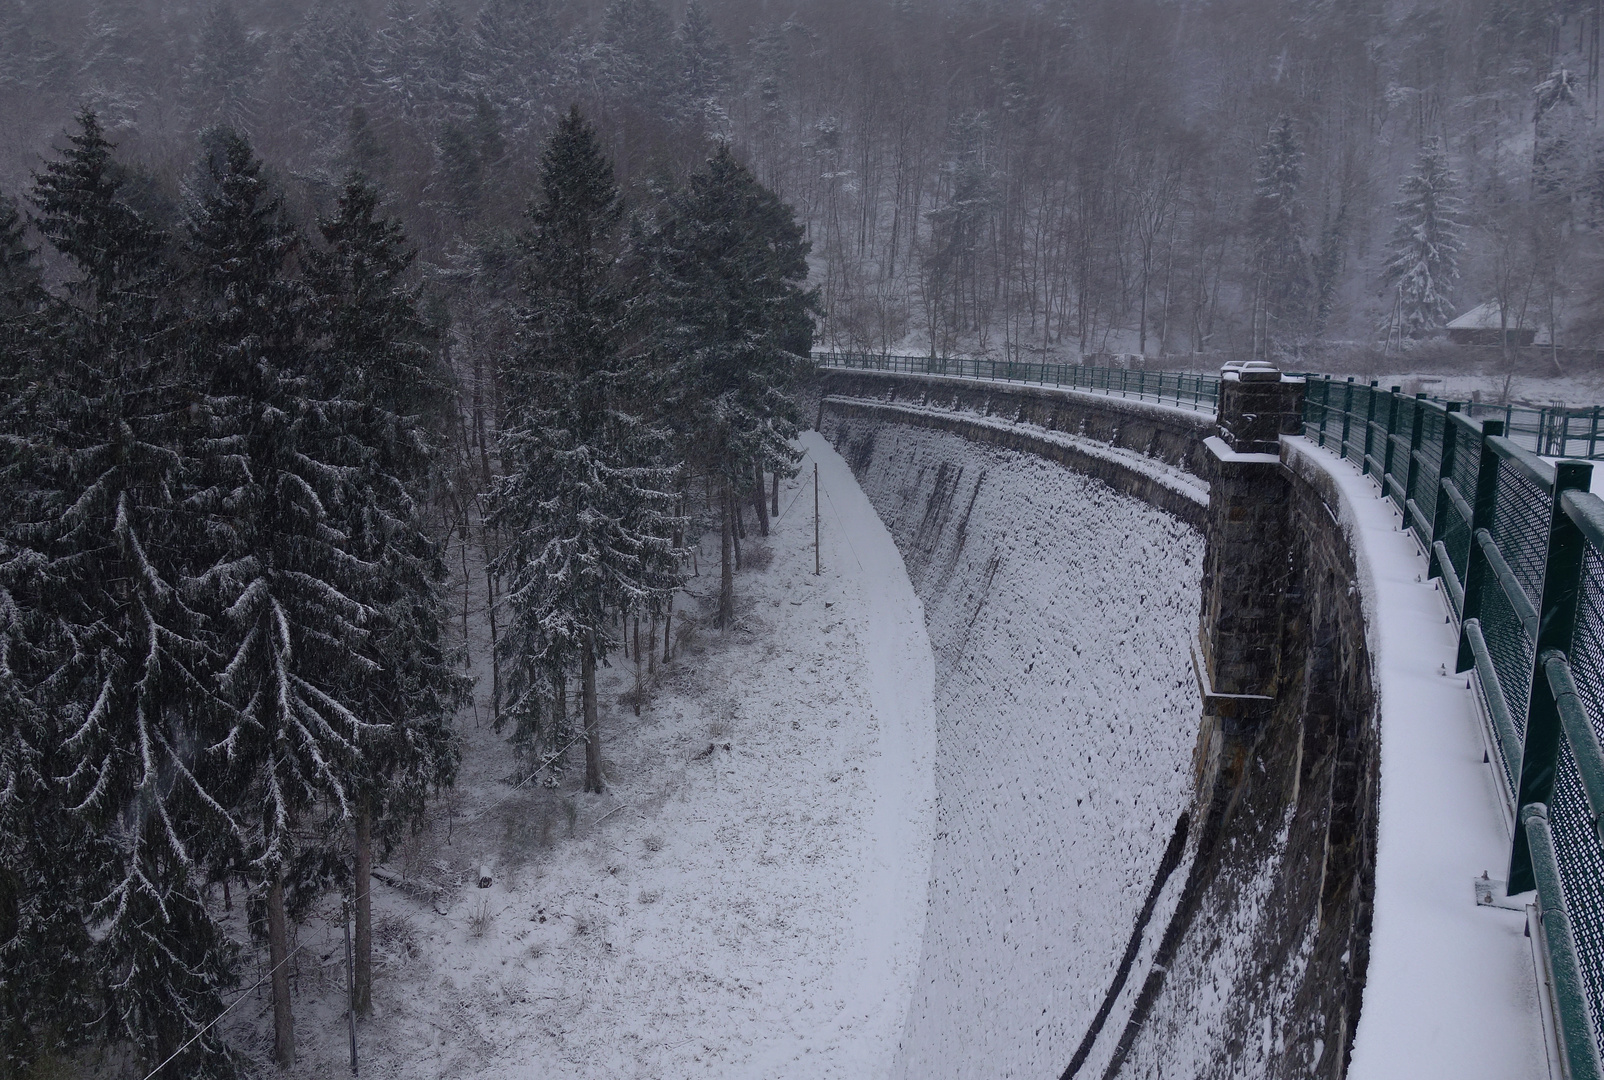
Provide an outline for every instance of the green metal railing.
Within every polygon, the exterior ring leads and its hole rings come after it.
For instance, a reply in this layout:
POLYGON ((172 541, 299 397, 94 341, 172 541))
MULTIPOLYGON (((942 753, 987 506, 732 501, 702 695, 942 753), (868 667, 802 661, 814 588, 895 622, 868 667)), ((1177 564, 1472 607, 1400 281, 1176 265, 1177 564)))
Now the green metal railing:
MULTIPOLYGON (((1099 392, 1209 412, 1214 411, 1220 377, 1214 374, 1147 371, 1084 365, 870 353, 869 352, 813 352, 814 361, 823 367, 1026 383, 1099 392)), ((1541 456, 1604 459, 1604 406, 1569 408, 1471 402, 1461 407, 1471 418, 1501 420, 1505 438, 1541 456)), ((1312 380, 1323 376, 1307 375, 1312 380)))
POLYGON ((1219 376, 1212 374, 1157 372, 1081 365, 967 358, 955 358, 847 352, 814 352, 814 361, 823 367, 1023 383, 1098 392, 1213 413, 1218 396, 1219 376))
POLYGON ((1457 671, 1472 671, 1493 729, 1498 765, 1517 815, 1507 875, 1511 895, 1536 888, 1567 1073, 1574 1080, 1603 1080, 1599 1020, 1604 1012, 1604 748, 1604 501, 1588 493, 1593 465, 1578 461, 1547 462, 1509 436, 1505 419, 1473 416, 1461 405, 1330 378, 1311 378, 1306 385, 1304 435, 1372 476, 1399 510, 1439 579, 1461 630, 1457 671))

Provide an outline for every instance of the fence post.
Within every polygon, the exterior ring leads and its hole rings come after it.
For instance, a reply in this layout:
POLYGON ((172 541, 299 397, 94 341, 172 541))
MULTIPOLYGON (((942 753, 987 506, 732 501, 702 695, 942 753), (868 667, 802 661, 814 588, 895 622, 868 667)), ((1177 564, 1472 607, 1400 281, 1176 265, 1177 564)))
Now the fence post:
MULTIPOLYGON (((1451 502, 1444 493, 1442 481, 1452 476, 1459 433, 1454 414, 1461 410, 1461 402, 1447 402, 1445 408, 1438 474, 1435 479, 1434 510, 1430 525, 1431 533, 1425 540, 1429 569, 1429 579, 1445 576, 1435 551, 1435 543, 1444 533, 1448 514, 1454 512, 1451 502)), ((1481 465, 1484 471, 1490 465, 1495 482, 1497 460, 1483 444, 1481 465)), ((1485 474, 1478 472, 1479 481, 1485 474)))
MULTIPOLYGON (((1383 490, 1385 495, 1392 496, 1387 483, 1393 476, 1395 438, 1398 422, 1398 416, 1400 387, 1394 386, 1389 390, 1388 409, 1385 436, 1385 446, 1383 454, 1383 490)), ((1404 495, 1407 500, 1407 487, 1404 495)))
POLYGON ((1339 457, 1346 460, 1351 428, 1352 408, 1353 402, 1354 378, 1350 376, 1346 381, 1343 406, 1342 429, 1339 457))
MULTIPOLYGON (((1460 631, 1455 672, 1463 672, 1474 666, 1474 657, 1469 640, 1463 630, 1464 623, 1473 618, 1479 619, 1482 584, 1489 571, 1485 555, 1476 539, 1477 530, 1491 527, 1497 499, 1499 457, 1487 442, 1490 438, 1502 435, 1504 428, 1498 421, 1483 420, 1480 440, 1476 490, 1472 499, 1472 519, 1468 526, 1469 538, 1464 578, 1461 582, 1463 589, 1463 602, 1460 614, 1460 631)), ((1439 480, 1438 503, 1440 513, 1445 500, 1439 480)), ((1445 418, 1445 423, 1452 425, 1452 418, 1445 418)))
POLYGON ((1371 380, 1367 394, 1365 425, 1361 462, 1361 474, 1369 476, 1370 460, 1373 443, 1373 430, 1376 394, 1379 384, 1377 380, 1371 380))
MULTIPOLYGON (((1552 649, 1570 655, 1581 584, 1582 569, 1587 540, 1579 527, 1565 514, 1561 501, 1565 490, 1589 490, 1592 464, 1562 461, 1556 464, 1548 526, 1548 538, 1537 635, 1533 651, 1532 677, 1515 806, 1518 811, 1531 804, 1548 804, 1552 797, 1562 730, 1558 709, 1544 669, 1544 654, 1552 649)), ((1529 844, 1524 828, 1515 830, 1508 877, 1508 891, 1510 895, 1536 888, 1529 844)))
POLYGON ((1420 450, 1423 434, 1424 400, 1426 395, 1422 392, 1415 395, 1413 400, 1409 455, 1406 467, 1404 488, 1405 504, 1405 525, 1410 525, 1407 506, 1415 497, 1415 492, 1419 479, 1418 451, 1420 450))

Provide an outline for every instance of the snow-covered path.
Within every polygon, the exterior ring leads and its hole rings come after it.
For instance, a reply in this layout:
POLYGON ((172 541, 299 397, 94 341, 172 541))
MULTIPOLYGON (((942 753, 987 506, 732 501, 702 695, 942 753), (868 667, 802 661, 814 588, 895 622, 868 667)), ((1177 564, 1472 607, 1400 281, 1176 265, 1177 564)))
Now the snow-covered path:
POLYGON ((1381 729, 1381 779, 1374 912, 1369 967, 1348 1076, 1355 1080, 1481 1076, 1533 1080, 1550 1077, 1538 1008, 1532 948, 1522 913, 1475 905, 1472 879, 1485 871, 1502 878, 1511 834, 1500 809, 1499 781, 1483 760, 1484 744, 1478 708, 1464 675, 1454 675, 1457 636, 1419 548, 1373 480, 1300 438, 1286 442, 1288 464, 1306 475, 1327 474, 1336 482, 1340 523, 1353 542, 1376 673, 1381 729))
MULTIPOLYGON (((457 792, 442 802, 424 836, 401 845, 387 867, 437 895, 409 893, 375 882, 375 1015, 358 1032, 364 1077, 867 1079, 889 1075, 918 968, 934 837, 934 668, 920 604, 889 536, 843 462, 818 435, 806 435, 803 475, 781 489, 783 514, 769 540, 745 543, 750 567, 737 577, 737 628, 726 636, 707 625, 717 578, 716 534, 704 547, 677 621, 675 661, 659 667, 638 720, 624 699, 635 668, 616 655, 600 692, 607 793, 580 794, 577 771, 555 789, 514 789, 515 760, 503 736, 477 721, 472 709, 457 721, 467 744, 457 792), (814 576, 812 471, 819 464, 823 575, 814 576), (480 890, 470 881, 485 866, 494 883, 480 890)), ((288 1075, 309 1078, 344 1074, 346 1046, 336 900, 297 928, 303 958, 296 982, 299 1065, 288 1075)), ((230 1038, 258 1063, 266 1059, 268 1017, 259 1007, 240 1010, 230 1038)), ((470 619, 480 722, 488 717, 488 623, 480 609, 470 619)), ((483 577, 471 574, 470 598, 482 597, 483 577)))
POLYGON ((822 529, 821 546, 856 616, 852 628, 863 648, 871 717, 879 742, 865 764, 865 784, 872 800, 863 838, 864 865, 852 947, 846 950, 836 971, 836 994, 844 1007, 818 1027, 794 1031, 740 1073, 749 1077, 835 1076, 873 1078, 889 1076, 919 963, 933 845, 935 718, 933 701, 934 667, 922 610, 891 536, 841 458, 817 432, 807 432, 801 439, 819 473, 821 520, 837 527, 822 529))

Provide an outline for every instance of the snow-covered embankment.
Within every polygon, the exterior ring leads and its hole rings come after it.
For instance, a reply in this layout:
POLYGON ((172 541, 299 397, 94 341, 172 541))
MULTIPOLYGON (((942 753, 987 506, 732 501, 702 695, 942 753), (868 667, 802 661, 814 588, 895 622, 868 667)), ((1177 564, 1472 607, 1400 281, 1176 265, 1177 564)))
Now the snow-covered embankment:
MULTIPOLYGON (((1188 658, 1198 619, 1201 536, 1171 516, 1070 470, 1015 451, 980 446, 948 433, 827 416, 824 425, 896 539, 925 610, 936 661, 937 837, 921 966, 894 1075, 984 1077, 1057 1075, 1086 1031, 1112 979, 1178 817, 1189 806, 1199 701, 1188 658)), ((1175 874, 1159 899, 1151 925, 1164 926, 1184 874, 1175 874)))

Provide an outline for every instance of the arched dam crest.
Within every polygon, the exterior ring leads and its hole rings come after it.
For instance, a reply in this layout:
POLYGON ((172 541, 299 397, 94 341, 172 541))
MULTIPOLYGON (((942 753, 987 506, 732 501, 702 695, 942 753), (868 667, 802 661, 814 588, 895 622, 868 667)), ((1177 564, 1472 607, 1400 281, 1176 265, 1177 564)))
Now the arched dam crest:
POLYGON ((1376 822, 1377 741, 1370 661, 1351 548, 1320 480, 1282 465, 1276 438, 1294 428, 1298 383, 1227 384, 1220 418, 1101 395, 921 376, 823 372, 816 423, 847 460, 895 539, 925 610, 936 661, 938 835, 922 964, 898 1057, 897 1076, 1345 1076, 1368 959, 1376 822))

